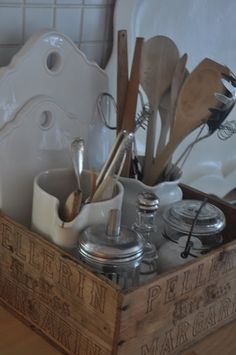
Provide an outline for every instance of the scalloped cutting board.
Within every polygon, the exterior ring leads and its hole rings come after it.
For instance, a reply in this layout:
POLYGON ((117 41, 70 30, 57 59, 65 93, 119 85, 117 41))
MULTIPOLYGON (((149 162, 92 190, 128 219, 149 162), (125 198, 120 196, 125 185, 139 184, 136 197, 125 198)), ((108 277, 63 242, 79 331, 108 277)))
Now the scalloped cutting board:
POLYGON ((95 169, 107 155, 103 141, 91 144, 91 137, 94 141, 104 133, 104 126, 99 121, 96 105, 98 95, 107 90, 108 80, 106 73, 94 63, 89 62, 84 55, 69 38, 55 31, 44 31, 34 35, 14 57, 9 66, 0 69, 0 205, 3 210, 17 221, 29 226, 31 215, 31 210, 33 179, 40 171, 58 167, 71 167, 70 144, 74 137, 79 136, 84 138, 86 146, 85 166, 88 166, 88 159, 95 169))

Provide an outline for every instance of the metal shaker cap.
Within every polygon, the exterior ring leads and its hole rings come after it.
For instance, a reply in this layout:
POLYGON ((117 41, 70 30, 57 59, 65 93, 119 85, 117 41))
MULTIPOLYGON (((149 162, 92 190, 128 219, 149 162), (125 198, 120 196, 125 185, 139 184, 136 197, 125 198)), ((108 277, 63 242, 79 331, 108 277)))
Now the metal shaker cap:
POLYGON ((120 211, 116 210, 111 210, 109 221, 107 226, 102 224, 90 226, 91 227, 86 228, 80 236, 79 245, 80 252, 83 257, 91 261, 108 265, 113 265, 133 261, 140 258, 143 254, 145 242, 144 238, 139 233, 124 227, 120 228, 119 223, 118 223, 120 211))
POLYGON ((145 211, 147 212, 156 211, 158 208, 160 203, 159 199, 155 193, 148 191, 143 191, 137 195, 136 205, 139 210, 145 212, 145 211))

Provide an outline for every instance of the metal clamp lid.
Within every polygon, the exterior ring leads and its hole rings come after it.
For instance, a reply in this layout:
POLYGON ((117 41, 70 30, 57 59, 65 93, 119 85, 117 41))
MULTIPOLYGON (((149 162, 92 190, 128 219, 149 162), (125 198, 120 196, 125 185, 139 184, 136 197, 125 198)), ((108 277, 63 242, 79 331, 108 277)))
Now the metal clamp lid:
MULTIPOLYGON (((187 234, 189 233, 190 229, 198 211, 203 201, 197 200, 183 200, 177 202, 173 204, 164 211, 163 217, 165 222, 171 227, 175 230, 187 234)), ((223 230, 226 224, 224 213, 217 207, 207 202, 204 205, 199 214, 195 224, 193 234, 201 236, 202 235, 211 235, 216 234, 223 230)))

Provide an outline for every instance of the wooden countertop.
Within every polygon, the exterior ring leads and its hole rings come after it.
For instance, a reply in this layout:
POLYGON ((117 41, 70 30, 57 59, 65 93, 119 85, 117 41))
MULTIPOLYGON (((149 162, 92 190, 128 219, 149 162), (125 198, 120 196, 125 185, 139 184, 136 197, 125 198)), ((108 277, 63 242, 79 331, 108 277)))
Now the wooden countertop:
MULTIPOLYGON (((61 353, 52 346, 44 339, 21 322, 0 305, 0 355, 32 355, 32 353, 35 355, 60 355, 61 353)), ((196 344, 183 353, 183 355, 236 355, 236 321, 228 324, 196 344)))

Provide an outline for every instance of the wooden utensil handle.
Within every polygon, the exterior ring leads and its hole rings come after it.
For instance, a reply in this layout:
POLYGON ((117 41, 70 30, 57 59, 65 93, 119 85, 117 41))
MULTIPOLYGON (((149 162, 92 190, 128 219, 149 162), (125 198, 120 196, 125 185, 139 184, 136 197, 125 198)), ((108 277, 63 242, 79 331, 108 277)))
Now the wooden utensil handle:
MULTIPOLYGON (((180 57, 176 66, 173 78, 172 80, 170 96, 170 106, 169 115, 168 119, 170 127, 169 132, 169 141, 172 139, 174 127, 176 110, 178 98, 180 91, 185 79, 186 79, 189 74, 188 70, 186 69, 186 65, 188 57, 187 53, 186 53, 181 57, 180 57)), ((168 170, 170 170, 172 163, 172 156, 170 156, 168 160, 167 169, 168 170)), ((156 159, 158 159, 158 155, 156 153, 156 159)))
MULTIPOLYGON (((141 58, 142 47, 144 39, 141 37, 136 38, 135 47, 132 65, 130 79, 128 84, 128 88, 126 97, 125 106, 122 129, 124 129, 130 132, 134 132, 135 128, 135 119, 137 106, 137 102, 139 87, 139 78, 141 58)), ((122 172, 122 176, 128 177, 130 172, 131 154, 127 154, 127 159, 124 168, 122 172)))
POLYGON ((126 95, 127 94, 128 82, 128 61, 127 38, 127 31, 125 30, 122 30, 118 31, 118 47, 117 52, 118 50, 117 67, 117 131, 116 129, 117 135, 118 135, 122 128, 122 124, 124 112, 126 95))
POLYGON ((128 83, 127 95, 126 95, 124 115, 122 128, 128 131, 129 132, 133 132, 135 129, 135 117, 136 113, 137 101, 139 86, 139 75, 141 59, 141 54, 143 42, 144 38, 139 37, 137 39, 136 37, 135 47, 132 64, 131 70, 130 79, 128 83))
POLYGON ((164 148, 157 159, 156 160, 153 164, 150 170, 148 175, 146 177, 145 184, 151 186, 155 185, 158 181, 167 164, 169 160, 169 158, 174 151, 176 147, 177 146, 168 143, 164 148))

